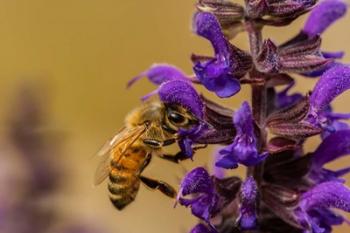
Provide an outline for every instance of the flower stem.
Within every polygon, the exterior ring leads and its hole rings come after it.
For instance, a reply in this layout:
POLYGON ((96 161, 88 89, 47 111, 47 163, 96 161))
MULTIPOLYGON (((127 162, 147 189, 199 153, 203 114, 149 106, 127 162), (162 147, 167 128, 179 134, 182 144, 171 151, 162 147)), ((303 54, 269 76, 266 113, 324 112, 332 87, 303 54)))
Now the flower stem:
MULTIPOLYGON (((265 148, 266 140, 267 136, 264 128, 265 120, 267 112, 267 90, 264 84, 264 77, 254 68, 249 74, 251 80, 261 80, 261 83, 252 83, 252 105, 253 115, 258 128, 259 134, 258 141, 258 145, 260 152, 265 148)), ((249 37, 250 47, 250 51, 254 62, 255 62, 259 54, 260 49, 262 45, 262 37, 261 28, 256 26, 255 24, 248 19, 245 24, 249 37)), ((263 169, 264 165, 262 161, 262 163, 254 167, 249 167, 247 171, 247 176, 253 176, 258 186, 260 186, 263 174, 263 169)))
POLYGON ((262 37, 261 28, 258 26, 252 21, 248 19, 245 22, 245 28, 247 32, 249 37, 250 51, 253 58, 254 63, 260 51, 260 49, 262 45, 262 37))

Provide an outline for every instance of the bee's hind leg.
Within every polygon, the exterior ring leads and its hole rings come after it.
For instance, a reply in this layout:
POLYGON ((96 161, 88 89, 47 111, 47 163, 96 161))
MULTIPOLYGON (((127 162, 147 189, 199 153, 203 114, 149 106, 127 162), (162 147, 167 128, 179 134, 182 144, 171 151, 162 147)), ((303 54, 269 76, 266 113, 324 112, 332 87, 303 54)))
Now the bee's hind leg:
POLYGON ((143 176, 140 176, 140 180, 148 187, 154 190, 158 190, 160 191, 167 196, 171 198, 175 198, 177 194, 177 192, 172 186, 165 182, 160 180, 157 180, 143 176))

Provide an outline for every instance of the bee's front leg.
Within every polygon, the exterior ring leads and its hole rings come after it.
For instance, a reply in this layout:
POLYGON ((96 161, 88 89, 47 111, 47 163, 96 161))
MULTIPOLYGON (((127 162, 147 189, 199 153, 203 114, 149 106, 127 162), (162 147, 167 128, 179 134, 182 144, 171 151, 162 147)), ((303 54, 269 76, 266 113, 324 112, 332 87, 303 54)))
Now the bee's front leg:
POLYGON ((175 198, 177 194, 177 192, 172 186, 165 182, 160 180, 157 180, 143 176, 140 176, 140 180, 148 187, 154 190, 158 190, 160 191, 167 196, 171 198, 175 198))
POLYGON ((170 154, 163 154, 159 155, 159 157, 166 160, 174 163, 178 163, 183 160, 188 159, 188 155, 187 157, 182 151, 180 151, 174 155, 170 154))
MULTIPOLYGON (((183 160, 188 159, 190 158, 182 151, 180 151, 174 155, 168 154, 163 154, 159 155, 159 157, 166 160, 171 162, 178 163, 183 160)), ((207 147, 207 144, 203 144, 205 145, 201 145, 194 147, 191 148, 195 151, 199 149, 202 149, 207 147)))

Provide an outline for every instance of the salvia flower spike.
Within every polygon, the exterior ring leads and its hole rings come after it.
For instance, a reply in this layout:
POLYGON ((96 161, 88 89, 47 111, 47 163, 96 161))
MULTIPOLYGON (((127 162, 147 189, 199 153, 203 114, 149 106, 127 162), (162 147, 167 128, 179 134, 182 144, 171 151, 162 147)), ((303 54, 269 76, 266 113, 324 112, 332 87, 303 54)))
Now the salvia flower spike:
POLYGON ((341 47, 338 52, 324 51, 322 45, 323 33, 346 14, 348 3, 342 0, 245 0, 243 6, 233 1, 211 0, 198 0, 193 18, 193 33, 210 43, 214 54, 207 56, 192 54, 191 58, 193 74, 187 74, 176 67, 165 63, 156 64, 130 81, 129 87, 144 76, 158 87, 146 97, 156 95, 165 105, 179 105, 188 110, 198 121, 192 129, 178 128, 177 139, 183 158, 194 159, 207 144, 220 144, 220 149, 215 153, 212 168, 215 174, 210 174, 205 167, 198 167, 187 173, 181 181, 177 198, 177 203, 190 209, 193 215, 199 219, 199 223, 192 228, 191 233, 278 233, 282 232, 331 233, 334 226, 341 224, 347 220, 335 209, 350 212, 350 190, 345 184, 343 176, 350 171, 350 166, 345 166, 337 170, 332 170, 324 167, 329 163, 350 154, 350 128, 346 121, 350 118, 349 108, 342 109, 341 113, 333 111, 332 104, 334 100, 350 89, 350 66, 340 62, 344 54, 341 47), (309 14, 300 33, 285 42, 280 44, 262 33, 263 28, 269 26, 282 27, 292 23, 296 19, 303 14, 309 14), (252 92, 251 102, 244 101, 240 107, 225 107, 199 94, 196 89, 196 85, 201 85, 221 98, 233 97, 243 88, 250 85, 252 92), (243 31, 248 34, 250 51, 245 51, 232 44, 232 38, 243 31), (304 81, 301 76, 315 78, 315 86, 307 93, 302 93, 296 90, 295 83, 304 81), (319 146, 305 152, 305 143, 311 135, 322 138, 319 146), (248 174, 243 179, 230 175, 236 171, 224 172, 221 169, 233 169, 239 166, 245 166, 248 174))

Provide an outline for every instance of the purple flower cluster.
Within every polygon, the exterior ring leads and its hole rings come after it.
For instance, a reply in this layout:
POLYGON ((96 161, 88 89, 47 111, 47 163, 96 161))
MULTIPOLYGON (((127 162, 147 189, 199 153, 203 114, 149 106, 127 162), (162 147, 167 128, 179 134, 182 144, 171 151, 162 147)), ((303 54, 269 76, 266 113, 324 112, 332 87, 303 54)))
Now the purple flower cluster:
POLYGON ((321 34, 337 20, 343 17, 347 10, 347 4, 341 0, 245 0, 245 6, 227 0, 199 0, 196 5, 197 10, 193 18, 193 32, 211 42, 214 54, 210 56, 192 55, 193 75, 188 75, 172 65, 156 64, 130 81, 129 86, 144 76, 159 87, 143 99, 156 94, 162 102, 181 105, 193 113, 198 119, 198 125, 190 130, 178 132, 181 151, 190 159, 194 154, 196 145, 220 144, 225 146, 217 152, 215 166, 221 169, 234 169, 241 165, 247 167, 247 177, 243 179, 234 176, 210 175, 205 168, 199 167, 189 172, 182 180, 177 199, 178 203, 191 209, 193 215, 200 219, 200 223, 191 230, 192 233, 219 233, 243 232, 272 233, 289 232, 322 233, 332 232, 332 226, 342 224, 346 220, 336 209, 350 212, 350 191, 341 177, 350 171, 350 166, 336 171, 325 168, 326 164, 350 153, 350 128, 346 122, 350 117, 350 113, 334 113, 331 104, 334 99, 350 88, 350 66, 340 62, 344 52, 326 52, 321 49, 321 34), (241 107, 234 112, 198 94, 193 86, 201 85, 221 98, 231 97, 240 91, 243 84, 252 88, 252 103, 243 102, 241 107), (262 29, 268 26, 280 27, 288 25, 300 16, 310 12, 304 26, 297 35, 284 43, 278 44, 269 38, 263 38, 262 29), (295 74, 316 79, 317 83, 310 93, 289 93, 297 80, 295 74), (243 51, 230 42, 239 32, 247 32, 251 51, 243 51), (322 140, 319 146, 311 153, 304 153, 304 143, 309 137, 319 135, 322 140), (283 86, 283 90, 275 88, 283 86))

